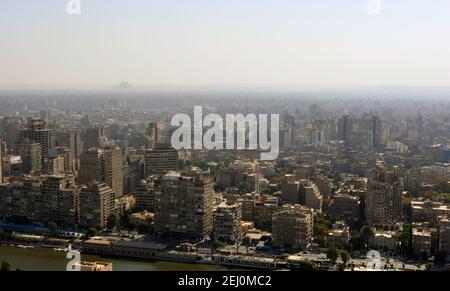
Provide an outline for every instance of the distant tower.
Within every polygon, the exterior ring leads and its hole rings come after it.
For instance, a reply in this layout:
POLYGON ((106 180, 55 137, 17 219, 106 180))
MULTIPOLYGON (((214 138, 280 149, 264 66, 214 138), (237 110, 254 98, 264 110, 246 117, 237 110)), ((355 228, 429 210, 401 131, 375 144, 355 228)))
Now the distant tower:
POLYGON ((45 172, 48 171, 48 159, 50 150, 55 147, 55 137, 54 130, 49 128, 47 123, 41 119, 29 119, 27 127, 20 130, 20 142, 27 140, 33 141, 38 143, 41 145, 41 149, 42 167, 45 172))
POLYGON ((99 127, 88 128, 85 135, 84 146, 85 149, 94 148, 99 148, 101 144, 101 140, 104 136, 104 132, 103 128, 99 127))
POLYGON ((151 149, 149 148, 154 148, 158 142, 160 137, 159 136, 159 131, 157 122, 149 122, 146 132, 146 137, 148 142, 146 146, 146 148, 151 149))
POLYGON ((373 144, 373 149, 375 149, 379 148, 382 144, 382 121, 380 117, 378 117, 374 116, 372 119, 372 124, 373 144))
POLYGON ((351 119, 348 115, 344 115, 340 120, 339 118, 338 131, 338 135, 339 139, 344 141, 346 147, 350 146, 350 135, 353 129, 353 123, 351 119))
POLYGON ((2 168, 3 160, 2 145, 2 141, 0 138, 0 183, 4 182, 3 181, 3 166, 2 168))

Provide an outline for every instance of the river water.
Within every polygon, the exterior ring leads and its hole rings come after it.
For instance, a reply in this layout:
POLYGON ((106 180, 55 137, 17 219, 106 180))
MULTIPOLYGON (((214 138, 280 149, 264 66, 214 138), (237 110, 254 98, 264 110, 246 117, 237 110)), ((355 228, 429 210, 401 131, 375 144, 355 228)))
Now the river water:
MULTIPOLYGON (((65 271, 68 261, 64 252, 60 252, 49 249, 43 249, 39 248, 33 249, 25 249, 8 246, 0 246, 0 261, 7 261, 11 265, 13 270, 18 269, 26 271, 65 271)), ((178 263, 157 261, 144 261, 121 259, 114 259, 90 255, 82 254, 81 260, 86 261, 94 261, 113 262, 113 271, 211 271, 230 270, 222 266, 178 263)))

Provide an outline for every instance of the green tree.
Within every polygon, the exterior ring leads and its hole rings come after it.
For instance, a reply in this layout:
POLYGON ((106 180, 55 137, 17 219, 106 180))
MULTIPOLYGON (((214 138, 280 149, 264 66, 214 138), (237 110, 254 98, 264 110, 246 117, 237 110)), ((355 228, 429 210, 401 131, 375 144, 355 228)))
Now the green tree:
POLYGON ((114 230, 119 224, 120 219, 118 215, 116 214, 111 214, 107 219, 107 223, 106 225, 108 230, 114 230))
POLYGON ((242 240, 242 245, 246 247, 246 249, 247 255, 249 252, 249 247, 253 245, 252 244, 251 239, 247 236, 245 236, 242 240))
POLYGON ((97 230, 95 227, 92 227, 88 229, 86 234, 88 238, 89 237, 92 237, 96 235, 98 231, 97 230))
POLYGON ((327 253, 327 257, 333 265, 337 263, 336 262, 339 256, 339 253, 335 246, 333 244, 328 248, 327 253))
POLYGON ((361 228, 360 235, 360 242, 364 248, 369 248, 372 241, 375 236, 375 234, 370 224, 366 224, 361 228))
POLYGON ((346 264, 342 263, 341 263, 336 267, 338 267, 338 271, 342 272, 345 271, 346 267, 346 264))
POLYGON ((350 256, 348 252, 344 250, 343 250, 340 252, 340 256, 342 261, 345 266, 346 266, 350 259, 350 256))
POLYGON ((403 224, 403 228, 402 232, 398 235, 398 240, 400 247, 398 251, 400 255, 404 257, 408 257, 412 255, 412 246, 411 248, 412 242, 412 224, 408 223, 403 224))
POLYGON ((0 239, 1 239, 5 238, 6 234, 3 229, 0 228, 0 239))
POLYGON ((216 249, 222 248, 226 246, 225 245, 222 241, 215 239, 217 240, 214 240, 213 244, 213 248, 216 249))
POLYGON ((6 261, 2 261, 0 269, 0 271, 4 272, 11 271, 11 267, 10 263, 6 261))
POLYGON ((252 192, 252 188, 250 184, 246 182, 242 182, 238 187, 238 190, 240 194, 246 194, 252 192))
POLYGON ((58 225, 53 221, 49 221, 48 223, 48 227, 50 230, 52 234, 52 235, 56 235, 58 232, 58 225))
POLYGON ((438 251, 435 255, 435 261, 438 263, 445 263, 445 260, 447 256, 447 253, 444 251, 438 251))

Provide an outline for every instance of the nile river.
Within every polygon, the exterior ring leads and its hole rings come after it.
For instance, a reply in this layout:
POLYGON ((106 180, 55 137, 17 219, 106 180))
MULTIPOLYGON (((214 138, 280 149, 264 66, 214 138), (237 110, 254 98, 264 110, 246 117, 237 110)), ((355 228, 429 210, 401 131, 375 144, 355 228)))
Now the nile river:
MULTIPOLYGON (((0 246, 0 261, 8 261, 14 270, 18 269, 26 271, 65 271, 68 261, 65 257, 65 253, 52 250, 53 249, 25 249, 7 246, 0 246)), ((165 262, 159 261, 155 262, 151 261, 138 261, 123 259, 114 259, 82 254, 81 260, 86 261, 101 261, 112 262, 114 271, 201 271, 228 270, 227 268, 213 265, 185 264, 181 263, 165 262)))

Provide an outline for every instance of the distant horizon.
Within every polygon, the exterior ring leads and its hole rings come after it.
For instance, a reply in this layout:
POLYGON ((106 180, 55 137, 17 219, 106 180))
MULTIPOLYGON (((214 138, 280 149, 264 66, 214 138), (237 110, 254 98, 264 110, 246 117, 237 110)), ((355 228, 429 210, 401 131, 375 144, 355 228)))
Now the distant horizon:
POLYGON ((144 85, 140 84, 136 85, 132 83, 126 82, 131 86, 128 88, 121 88, 120 83, 113 85, 104 84, 64 85, 0 85, 0 91, 88 91, 139 91, 176 91, 180 90, 193 91, 199 90, 200 91, 208 90, 217 91, 233 91, 237 90, 260 91, 295 91, 324 90, 328 91, 341 90, 355 90, 359 89, 366 90, 383 90, 387 89, 398 90, 419 89, 428 90, 450 90, 450 85, 390 85, 307 85, 302 86, 300 85, 273 86, 269 85, 186 85, 144 85))

